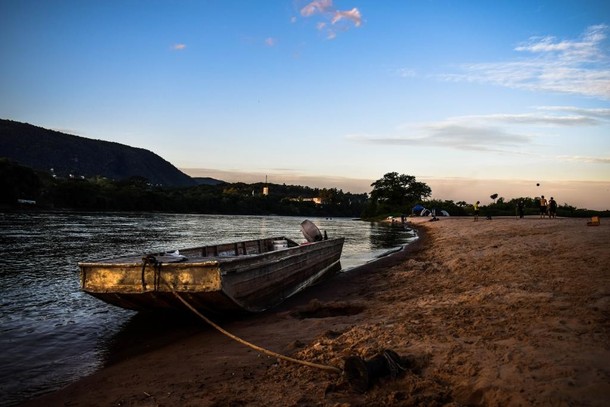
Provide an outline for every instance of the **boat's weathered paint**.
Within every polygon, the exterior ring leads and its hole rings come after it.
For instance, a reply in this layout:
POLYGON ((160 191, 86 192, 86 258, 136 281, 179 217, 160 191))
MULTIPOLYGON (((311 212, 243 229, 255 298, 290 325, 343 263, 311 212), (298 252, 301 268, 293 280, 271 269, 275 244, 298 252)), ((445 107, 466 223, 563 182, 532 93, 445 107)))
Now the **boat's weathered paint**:
POLYGON ((140 310, 171 308, 183 309, 184 305, 173 295, 174 290, 196 308, 221 312, 245 311, 256 312, 269 308, 311 284, 332 270, 340 269, 340 259, 344 238, 338 238, 300 245, 284 237, 271 238, 179 250, 182 257, 161 253, 157 255, 134 256, 80 263, 82 290, 104 301, 125 308, 140 310), (278 248, 277 240, 287 241, 286 248, 278 248))

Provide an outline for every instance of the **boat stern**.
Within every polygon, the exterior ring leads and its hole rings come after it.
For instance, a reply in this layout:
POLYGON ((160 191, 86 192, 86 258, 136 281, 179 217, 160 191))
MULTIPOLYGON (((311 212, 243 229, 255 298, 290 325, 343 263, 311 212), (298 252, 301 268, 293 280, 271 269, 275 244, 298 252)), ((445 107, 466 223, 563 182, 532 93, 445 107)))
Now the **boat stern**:
POLYGON ((185 295, 193 294, 215 296, 221 291, 220 269, 217 262, 212 261, 193 263, 168 263, 148 264, 144 262, 124 263, 79 263, 81 286, 83 291, 108 303, 125 308, 138 310, 142 309, 169 308, 175 307, 175 292, 185 295))

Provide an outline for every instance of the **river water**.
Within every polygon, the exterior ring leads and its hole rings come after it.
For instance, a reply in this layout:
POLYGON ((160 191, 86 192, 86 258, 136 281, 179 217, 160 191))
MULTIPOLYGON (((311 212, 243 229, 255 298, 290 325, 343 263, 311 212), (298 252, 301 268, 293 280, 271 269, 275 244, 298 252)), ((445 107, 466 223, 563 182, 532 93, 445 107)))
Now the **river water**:
MULTIPOLYGON (((0 213, 0 355, 0 405, 9 406, 62 387, 99 369, 112 359, 117 338, 133 335, 129 327, 139 317, 137 313, 108 305, 80 291, 77 262, 128 254, 137 254, 263 237, 286 236, 298 242, 305 241, 300 232, 300 224, 304 218, 287 217, 236 216, 183 214, 16 212, 0 213)), ((342 236, 346 237, 341 263, 344 272, 411 242, 416 236, 403 228, 342 218, 310 218, 329 237, 342 236)))

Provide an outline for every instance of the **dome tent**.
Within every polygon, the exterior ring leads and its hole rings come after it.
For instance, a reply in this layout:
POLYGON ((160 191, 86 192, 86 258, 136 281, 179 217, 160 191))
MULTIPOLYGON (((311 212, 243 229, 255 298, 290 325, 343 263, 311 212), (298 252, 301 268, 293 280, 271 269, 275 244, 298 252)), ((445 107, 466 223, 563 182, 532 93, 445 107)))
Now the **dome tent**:
POLYGON ((435 209, 425 209, 422 211, 420 216, 450 216, 450 215, 447 211, 434 208, 435 209))
POLYGON ((418 215, 419 215, 423 212, 422 211, 426 209, 423 205, 419 204, 416 204, 412 209, 412 213, 418 215))

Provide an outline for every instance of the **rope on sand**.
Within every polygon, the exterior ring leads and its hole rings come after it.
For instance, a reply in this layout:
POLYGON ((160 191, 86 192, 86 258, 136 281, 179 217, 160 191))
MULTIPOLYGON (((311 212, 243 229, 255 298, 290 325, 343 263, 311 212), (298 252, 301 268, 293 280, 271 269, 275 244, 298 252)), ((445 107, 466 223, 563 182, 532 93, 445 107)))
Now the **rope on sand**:
POLYGON ((306 366, 323 370, 332 373, 339 374, 339 375, 343 374, 343 370, 333 366, 314 363, 293 358, 268 350, 244 340, 230 333, 212 321, 196 309, 181 296, 174 289, 166 280, 159 276, 159 277, 170 289, 173 295, 190 310, 214 328, 226 336, 250 348, 267 355, 273 357, 293 363, 300 364, 306 366))

